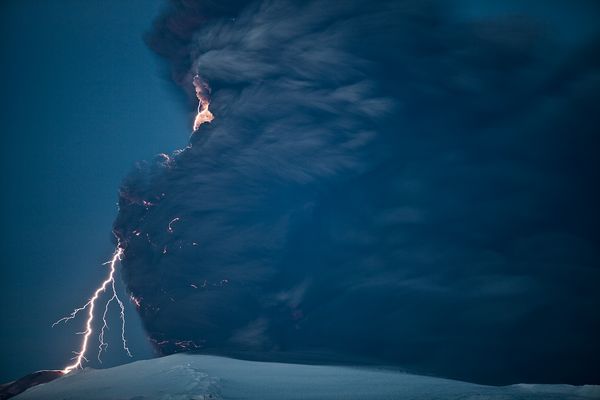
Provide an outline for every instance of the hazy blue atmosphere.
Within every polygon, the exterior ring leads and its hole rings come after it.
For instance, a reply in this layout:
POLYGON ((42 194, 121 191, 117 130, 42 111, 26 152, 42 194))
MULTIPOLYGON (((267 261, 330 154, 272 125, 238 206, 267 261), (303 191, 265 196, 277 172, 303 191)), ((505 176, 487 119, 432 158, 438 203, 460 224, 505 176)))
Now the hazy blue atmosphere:
MULTIPOLYGON (((37 1, 4 1, 0 6, 1 98, 2 203, 1 286, 2 344, 0 348, 0 381, 6 381, 38 369, 64 367, 81 338, 73 334, 83 329, 81 319, 67 326, 49 328, 53 322, 84 302, 104 274, 100 264, 109 258, 113 250, 111 226, 117 211, 116 200, 120 182, 136 161, 184 146, 190 132, 187 110, 180 105, 167 84, 156 60, 142 40, 159 8, 159 1, 37 1)), ((132 352, 137 356, 148 357, 151 352, 132 308, 128 314, 132 352)), ((107 361, 125 361, 117 344, 110 348, 107 361)))
MULTIPOLYGON (((2 333, 0 381, 43 368, 62 368, 78 345, 82 319, 51 329, 51 323, 83 303, 104 275, 100 264, 108 259, 117 243, 124 256, 117 283, 127 306, 128 340, 137 359, 186 351, 288 362, 300 359, 385 365, 415 373, 494 385, 524 382, 599 384, 600 346, 600 234, 600 168, 598 128, 600 124, 600 5, 594 1, 522 1, 312 0, 246 1, 172 0, 168 1, 10 2, 1 5, 2 153, 2 333), (215 119, 190 135, 197 101, 209 104, 215 119)), ((119 330, 111 329, 105 366, 128 361, 119 347, 119 330)), ((87 357, 95 367, 96 338, 87 357)), ((118 327, 118 313, 112 313, 112 326, 118 327)))

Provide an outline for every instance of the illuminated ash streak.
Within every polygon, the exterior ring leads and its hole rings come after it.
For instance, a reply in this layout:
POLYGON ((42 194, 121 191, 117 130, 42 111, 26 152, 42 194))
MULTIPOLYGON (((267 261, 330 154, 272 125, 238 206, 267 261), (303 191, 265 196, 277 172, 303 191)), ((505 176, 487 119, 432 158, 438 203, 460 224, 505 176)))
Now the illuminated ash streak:
POLYGON ((124 349, 131 358, 131 353, 127 345, 125 337, 125 323, 124 306, 116 292, 114 275, 116 270, 116 263, 121 260, 123 249, 118 245, 111 259, 102 265, 109 265, 109 273, 107 277, 97 289, 85 305, 76 309, 69 315, 55 322, 53 326, 61 322, 66 322, 74 318, 81 311, 87 309, 88 315, 85 327, 87 328, 82 332, 83 338, 79 351, 75 352, 74 362, 63 369, 62 372, 66 374, 77 368, 82 367, 82 362, 87 360, 85 354, 88 348, 88 343, 93 331, 94 311, 96 302, 102 293, 106 292, 107 287, 111 287, 112 295, 106 304, 102 317, 103 323, 99 336, 100 341, 98 358, 100 360, 101 351, 109 345, 104 342, 104 332, 108 327, 106 316, 109 305, 115 299, 120 306, 121 330, 121 337, 124 349))
POLYGON ((130 296, 130 300, 135 304, 136 308, 138 308, 138 310, 141 306, 141 300, 143 299, 135 297, 132 293, 130 296))
POLYGON ((196 96, 199 102, 197 110, 197 114, 194 121, 193 128, 194 132, 198 130, 201 124, 206 122, 210 122, 215 118, 209 109, 210 101, 208 95, 210 93, 210 89, 208 85, 204 82, 202 80, 199 75, 195 75, 193 79, 193 83, 195 90, 196 96))
POLYGON ((173 224, 179 221, 180 219, 178 216, 170 221, 168 225, 168 229, 167 229, 169 233, 174 233, 173 224))

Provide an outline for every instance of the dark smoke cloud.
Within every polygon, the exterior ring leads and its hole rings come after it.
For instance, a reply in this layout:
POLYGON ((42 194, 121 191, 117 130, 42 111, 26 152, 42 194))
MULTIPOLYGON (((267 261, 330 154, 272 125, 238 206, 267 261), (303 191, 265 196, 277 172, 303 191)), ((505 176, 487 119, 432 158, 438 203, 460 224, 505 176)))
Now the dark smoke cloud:
POLYGON ((251 1, 245 0, 230 0, 226 2, 206 0, 201 2, 193 0, 172 0, 166 3, 164 12, 156 20, 152 31, 147 34, 145 39, 152 50, 168 60, 173 80, 180 85, 185 85, 184 79, 188 76, 192 62, 191 51, 194 46, 193 40, 196 32, 205 24, 213 18, 233 18, 242 7, 251 1))
POLYGON ((600 84, 598 41, 588 36, 566 46, 547 25, 528 15, 474 19, 459 6, 417 1, 371 2, 266 2, 215 10, 209 2, 174 2, 157 24, 150 41, 171 62, 176 82, 191 91, 191 76, 198 72, 212 85, 213 123, 203 125, 184 150, 139 165, 122 185, 115 230, 126 247, 123 274, 130 292, 140 300, 140 313, 149 334, 161 353, 185 350, 279 352, 323 351, 399 365, 416 371, 490 383, 537 381, 596 383, 600 349, 598 223, 598 105, 600 84))

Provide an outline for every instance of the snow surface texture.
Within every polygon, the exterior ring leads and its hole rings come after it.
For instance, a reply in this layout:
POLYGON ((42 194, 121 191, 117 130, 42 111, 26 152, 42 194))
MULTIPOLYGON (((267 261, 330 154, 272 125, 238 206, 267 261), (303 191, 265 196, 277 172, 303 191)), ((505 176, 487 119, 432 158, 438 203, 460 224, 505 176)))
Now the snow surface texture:
POLYGON ((157 359, 140 361, 108 369, 97 370, 89 369, 72 373, 49 383, 34 387, 14 398, 18 400, 36 399, 85 400, 174 400, 241 399, 274 400, 299 399, 338 399, 342 400, 365 399, 413 400, 458 399, 464 400, 537 399, 600 399, 600 386, 540 385, 516 385, 500 387, 478 385, 445 379, 413 375, 394 371, 371 368, 305 365, 246 361, 212 356, 177 354, 157 359))

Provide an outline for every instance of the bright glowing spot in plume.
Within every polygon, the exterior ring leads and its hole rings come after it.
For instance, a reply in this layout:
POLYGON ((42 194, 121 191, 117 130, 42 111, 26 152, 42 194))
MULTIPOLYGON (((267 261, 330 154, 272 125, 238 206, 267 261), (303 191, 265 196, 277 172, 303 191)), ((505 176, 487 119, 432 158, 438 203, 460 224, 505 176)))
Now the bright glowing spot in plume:
POLYGON ((200 125, 206 122, 210 122, 215 118, 209 109, 210 100, 208 96, 210 93, 210 89, 208 85, 204 82, 202 80, 199 75, 195 75, 193 79, 193 83, 195 90, 196 96, 199 102, 198 104, 197 113, 194 121, 193 130, 196 131, 199 129, 200 125))
POLYGON ((102 315, 102 320, 103 324, 99 336, 99 346, 98 359, 101 363, 101 353, 109 346, 104 340, 104 333, 108 326, 106 318, 109 306, 115 300, 120 308, 121 330, 121 336, 123 348, 130 357, 132 356, 127 344, 125 337, 125 313, 124 305, 117 294, 114 276, 116 269, 116 263, 121 260, 123 249, 117 245, 115 252, 110 260, 103 264, 109 266, 108 276, 95 291, 90 299, 81 307, 77 308, 69 315, 60 319, 53 324, 53 327, 61 322, 67 322, 72 319, 74 319, 79 312, 87 309, 88 311, 85 329, 82 333, 83 337, 79 350, 75 353, 74 362, 63 369, 62 372, 66 374, 70 372, 74 369, 82 367, 83 360, 87 361, 85 354, 88 348, 88 343, 93 331, 94 312, 97 300, 106 289, 110 288, 112 295, 105 305, 104 311, 102 315))
POLYGON ((178 217, 176 217, 169 222, 168 227, 167 229, 169 233, 173 233, 174 232, 173 225, 175 223, 181 219, 178 217))

